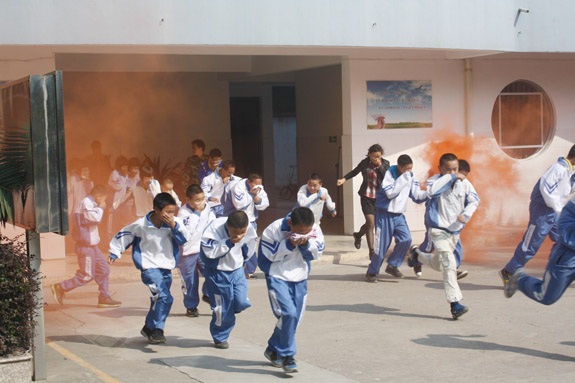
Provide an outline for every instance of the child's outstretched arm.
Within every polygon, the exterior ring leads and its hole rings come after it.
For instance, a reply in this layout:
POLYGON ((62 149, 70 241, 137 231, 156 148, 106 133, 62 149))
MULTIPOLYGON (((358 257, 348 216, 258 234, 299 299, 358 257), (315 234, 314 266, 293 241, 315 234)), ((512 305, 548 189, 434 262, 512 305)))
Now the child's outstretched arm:
POLYGON ((319 197, 319 193, 310 194, 309 198, 307 195, 308 189, 307 190, 307 185, 302 185, 299 190, 297 194, 297 202, 300 207, 310 207, 319 197))
POLYGON ((428 195, 427 191, 421 190, 420 184, 417 178, 413 177, 413 179, 410 192, 410 197, 412 201, 419 204, 420 203, 426 202, 428 199, 428 195))
POLYGON ((136 222, 125 227, 114 236, 110 243, 109 252, 109 263, 113 263, 116 259, 120 259, 123 252, 129 248, 133 244, 135 239, 137 238, 134 232, 137 230, 136 222))

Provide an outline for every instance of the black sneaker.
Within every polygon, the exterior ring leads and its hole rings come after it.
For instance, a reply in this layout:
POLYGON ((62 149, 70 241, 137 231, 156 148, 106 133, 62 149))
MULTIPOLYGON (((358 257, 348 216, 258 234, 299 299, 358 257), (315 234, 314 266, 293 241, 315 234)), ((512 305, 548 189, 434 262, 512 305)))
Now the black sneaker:
POLYGON ((507 298, 511 298, 514 295, 518 288, 518 284, 519 280, 520 279, 526 275, 523 268, 519 266, 504 287, 504 294, 507 298))
POLYGON ((228 349, 229 347, 229 343, 226 341, 222 342, 214 342, 215 344, 214 343, 215 348, 220 349, 228 349))
POLYGON ((152 344, 151 337, 152 331, 147 325, 143 325, 145 326, 141 329, 141 335, 147 338, 150 344, 151 342, 152 344))
POLYGON ((422 275, 422 265, 420 264, 416 264, 413 268, 415 274, 417 278, 420 278, 422 275))
POLYGON ((166 343, 166 339, 164 335, 164 331, 161 329, 157 328, 152 330, 151 329, 151 334, 148 339, 149 339, 149 343, 154 344, 162 344, 166 343))
POLYGON ((102 299, 98 299, 98 308, 108 308, 119 307, 121 304, 121 302, 115 300, 110 297, 102 299))
POLYGON ((499 271, 499 274, 503 282, 504 288, 509 281, 512 275, 513 274, 509 272, 504 268, 499 271))
POLYGON ((367 282, 373 283, 377 282, 377 278, 376 274, 374 274, 366 273, 365 279, 366 281, 367 282))
POLYGON ((284 372, 289 373, 294 373, 298 371, 296 362, 293 356, 287 356, 283 358, 282 369, 283 367, 284 372))
POLYGON ((359 233, 353 233, 354 241, 354 245, 356 249, 360 249, 361 247, 361 235, 360 237, 359 233))
POLYGON ((459 280, 464 278, 469 275, 468 271, 464 270, 465 271, 457 271, 457 280, 459 280))
POLYGON ((51 287, 52 292, 56 301, 59 305, 63 305, 63 300, 65 293, 60 284, 61 283, 55 283, 57 284, 53 284, 51 287))
POLYGON ((206 303, 210 305, 211 305, 211 302, 209 296, 205 295, 202 295, 202 296, 201 300, 206 303))
POLYGON ((187 309, 186 312, 186 316, 189 317, 199 317, 199 312, 197 308, 193 308, 191 309, 187 309))
POLYGON ((271 363, 273 367, 278 367, 276 368, 282 367, 282 358, 278 357, 276 352, 272 350, 269 347, 265 349, 264 355, 271 363))
POLYGON ((390 275, 397 278, 404 278, 404 276, 399 270, 397 267, 389 265, 386 266, 385 272, 390 275))

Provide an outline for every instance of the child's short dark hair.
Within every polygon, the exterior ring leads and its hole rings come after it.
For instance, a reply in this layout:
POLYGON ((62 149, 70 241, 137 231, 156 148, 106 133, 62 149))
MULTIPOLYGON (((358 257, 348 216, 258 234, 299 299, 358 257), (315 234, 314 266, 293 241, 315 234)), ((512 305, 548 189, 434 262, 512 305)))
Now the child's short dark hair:
POLYGON ((138 158, 134 157, 133 157, 128 160, 128 166, 129 168, 136 167, 140 168, 140 160, 138 158))
POLYGON ((314 224, 315 220, 313 212, 309 208, 305 207, 298 207, 292 211, 290 216, 291 220, 291 225, 294 226, 296 225, 311 226, 314 224))
POLYGON ((220 149, 216 148, 210 150, 209 155, 210 158, 222 157, 222 153, 220 149))
POLYGON ((120 155, 122 156, 117 157, 115 161, 115 169, 118 170, 122 167, 128 165, 128 159, 124 156, 120 155))
POLYGON ((369 147, 368 151, 368 155, 372 153, 379 152, 383 155, 384 151, 381 145, 377 144, 373 144, 373 145, 369 147))
POLYGON ((226 225, 232 228, 241 229, 246 228, 249 224, 249 219, 247 215, 244 211, 235 211, 230 214, 229 214, 226 225))
POLYGON ((459 159, 459 171, 464 171, 469 173, 470 171, 470 166, 469 162, 463 159, 459 159))
POLYGON ((408 165, 413 164, 413 160, 412 159, 409 155, 403 154, 398 157, 397 162, 399 166, 404 166, 408 165))
POLYGON ((205 150, 205 145, 204 141, 200 139, 195 139, 197 140, 192 141, 192 145, 194 145, 203 150, 205 150))
POLYGON ((570 149, 568 153, 567 158, 571 159, 575 157, 575 145, 573 145, 570 149))
POLYGON ((440 158, 439 166, 442 166, 447 162, 453 161, 458 159, 454 154, 450 153, 444 153, 440 158))
POLYGON ((104 185, 98 184, 92 188, 92 189, 90 194, 93 196, 102 196, 107 195, 107 189, 104 185))
POLYGON ((174 183, 172 179, 170 178, 164 178, 162 182, 163 185, 170 184, 172 184, 173 186, 174 183))
POLYGON ((176 201, 175 200, 170 193, 162 192, 156 195, 153 201, 153 207, 159 209, 157 210, 161 210, 170 205, 176 205, 176 201))
POLYGON ((254 181, 259 179, 261 180, 263 179, 262 176, 256 173, 250 173, 248 176, 248 181, 250 182, 254 182, 254 181))
POLYGON ((153 177, 153 170, 149 165, 145 165, 140 168, 140 177, 153 177))
POLYGON ((235 161, 230 160, 226 160, 222 162, 222 168, 225 170, 227 170, 233 167, 234 169, 236 166, 234 162, 235 161))
POLYGON ((196 195, 204 192, 200 185, 196 184, 192 184, 188 186, 186 190, 186 196, 189 198, 191 198, 196 195))
POLYGON ((322 180, 320 175, 319 174, 319 173, 314 172, 310 174, 308 179, 310 180, 319 181, 317 182, 322 183, 322 180))

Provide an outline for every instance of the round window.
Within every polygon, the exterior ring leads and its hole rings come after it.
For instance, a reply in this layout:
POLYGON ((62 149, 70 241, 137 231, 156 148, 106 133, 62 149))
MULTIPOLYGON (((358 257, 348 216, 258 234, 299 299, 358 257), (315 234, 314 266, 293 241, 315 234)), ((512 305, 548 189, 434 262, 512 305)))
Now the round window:
POLYGON ((521 159, 533 156, 541 150, 552 140, 555 130, 555 113, 550 99, 546 93, 539 85, 527 80, 517 80, 503 88, 494 103, 491 122, 494 136, 502 150, 508 155, 514 158, 521 159))

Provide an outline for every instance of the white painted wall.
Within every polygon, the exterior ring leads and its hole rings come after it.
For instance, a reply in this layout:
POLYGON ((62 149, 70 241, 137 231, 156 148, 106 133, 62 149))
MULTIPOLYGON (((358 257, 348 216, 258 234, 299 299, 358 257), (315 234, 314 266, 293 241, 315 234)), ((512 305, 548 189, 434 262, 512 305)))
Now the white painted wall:
MULTIPOLYGON (((424 160, 419 160, 418 148, 433 136, 439 129, 451 129, 460 134, 464 134, 464 68, 462 60, 434 60, 430 61, 420 60, 416 61, 402 60, 351 60, 344 64, 343 78, 345 94, 349 85, 349 98, 344 96, 344 158, 343 169, 346 174, 366 156, 368 147, 376 143, 382 144, 385 152, 384 157, 394 165, 398 156, 404 153, 412 155, 414 162, 414 173, 423 181, 426 177, 428 166, 424 160), (390 130, 367 130, 366 105, 367 81, 384 81, 387 80, 432 80, 432 99, 433 128, 398 129, 390 130)), ((352 182, 344 183, 344 202, 346 206, 353 206, 353 218, 346 214, 345 225, 345 232, 349 234, 358 230, 364 221, 357 192, 362 182, 359 174, 352 182)), ((423 230, 423 207, 410 204, 406 214, 411 230, 423 230)))
POLYGON ((520 1, 480 0, 459 1, 455 0, 296 0, 288 2, 281 0, 251 0, 247 1, 225 0, 204 1, 200 0, 116 0, 56 1, 22 0, 2 2, 2 13, 7 16, 0 25, 0 44, 86 44, 90 45, 107 44, 225 45, 264 46, 343 46, 465 49, 555 51, 575 51, 575 40, 570 38, 573 28, 571 17, 575 10, 575 3, 568 0, 524 0, 520 1), (530 13, 522 15, 516 20, 518 7, 530 8, 530 13))

